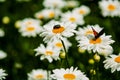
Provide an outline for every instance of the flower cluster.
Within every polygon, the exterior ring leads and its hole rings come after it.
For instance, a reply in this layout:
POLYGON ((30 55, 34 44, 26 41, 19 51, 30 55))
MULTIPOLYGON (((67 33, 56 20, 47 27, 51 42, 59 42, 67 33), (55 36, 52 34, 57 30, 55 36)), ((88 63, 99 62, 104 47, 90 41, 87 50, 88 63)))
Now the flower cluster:
POLYGON ((69 68, 65 69, 64 68, 58 69, 53 70, 53 74, 51 74, 48 70, 48 72, 45 70, 39 69, 33 70, 29 73, 28 74, 28 80, 50 80, 54 79, 59 80, 90 80, 85 76, 87 75, 83 75, 85 74, 76 68, 74 69, 72 66, 69 70, 69 68), (50 77, 46 77, 49 76, 50 75, 50 77))
MULTIPOLYGON (((24 20, 20 22, 20 30, 19 30, 22 34, 22 36, 26 36, 30 37, 30 36, 34 37, 38 34, 39 36, 43 38, 44 43, 40 43, 42 44, 33 50, 37 53, 35 53, 36 56, 40 56, 40 60, 44 60, 47 59, 49 63, 51 63, 55 61, 62 60, 60 56, 63 51, 64 53, 65 59, 68 67, 65 69, 61 67, 60 69, 55 69, 50 72, 51 71, 42 70, 44 69, 33 70, 29 73, 28 74, 28 80, 32 80, 41 79, 45 80, 47 79, 52 80, 50 79, 63 80, 89 80, 89 78, 82 72, 76 68, 70 67, 68 61, 68 56, 69 49, 72 45, 68 38, 75 36, 76 42, 77 40, 79 44, 78 45, 79 49, 89 51, 87 52, 92 52, 93 55, 94 53, 94 59, 98 61, 100 60, 100 56, 108 57, 106 58, 108 59, 103 62, 106 65, 104 66, 106 69, 111 68, 112 73, 113 72, 116 70, 118 71, 120 70, 119 65, 120 59, 119 61, 119 56, 111 55, 113 52, 113 48, 111 45, 116 41, 112 40, 112 35, 106 35, 104 28, 101 28, 98 24, 94 25, 89 25, 89 24, 85 27, 78 27, 84 25, 85 23, 84 17, 88 15, 89 15, 90 11, 91 11, 90 8, 84 5, 82 5, 78 7, 73 4, 71 5, 72 2, 69 2, 69 4, 67 4, 67 1, 61 0, 51 0, 53 1, 48 0, 44 0, 43 5, 46 8, 35 13, 34 17, 38 19, 38 20, 27 18, 29 19, 24 19, 24 20), (61 10, 65 8, 64 7, 72 8, 74 9, 70 10, 64 12, 61 10), (44 23, 40 26, 39 26, 41 21, 45 21, 44 20, 48 22, 46 23, 44 23), (110 58, 109 56, 110 54, 110 58)), ((100 9, 101 7, 102 14, 104 17, 108 16, 115 17, 113 16, 118 16, 120 15, 119 2, 110 0, 106 1, 103 0, 99 2, 100 9)), ((93 64, 94 62, 93 58, 88 61, 93 64)), ((77 2, 72 1, 75 3, 77 2)))
MULTIPOLYGON (((116 71, 120 71, 120 54, 118 55, 113 53, 115 49, 111 46, 116 41, 112 39, 112 35, 108 35, 106 32, 106 28, 103 25, 99 24, 92 24, 88 22, 86 22, 87 16, 90 15, 92 10, 87 5, 79 4, 79 0, 78 1, 74 0, 44 0, 42 4, 44 8, 37 11, 33 14, 33 18, 25 18, 22 20, 16 21, 15 25, 18 30, 21 34, 21 37, 26 37, 30 39, 30 37, 38 37, 43 40, 41 41, 38 47, 34 48, 35 56, 41 57, 40 58, 41 62, 46 62, 47 66, 43 69, 34 69, 30 72, 27 74, 28 78, 28 80, 76 80, 93 80, 94 75, 98 77, 99 75, 97 71, 99 70, 99 62, 101 62, 104 64, 103 68, 107 69, 111 69, 111 73, 113 73, 116 71), (84 68, 83 63, 78 64, 76 60, 76 64, 78 65, 74 65, 75 60, 73 59, 74 62, 70 61, 69 60, 69 59, 74 57, 70 55, 72 55, 77 54, 69 51, 72 51, 71 48, 76 46, 79 50, 78 53, 86 53, 86 55, 88 55, 86 59, 87 63, 85 64, 89 63, 89 64, 85 66, 88 66, 90 64, 89 68, 87 67, 89 72, 86 71, 88 70, 83 70, 80 68, 84 68), (57 62, 59 66, 60 67, 52 67, 50 70, 49 68, 50 63, 52 65, 57 62), (76 40, 77 45, 73 45, 76 40), (102 61, 101 61, 101 57, 103 58, 102 61), (71 41, 74 40, 74 42, 71 41)), ((100 0, 102 1, 98 1, 98 6, 101 11, 101 16, 105 17, 104 18, 108 16, 113 18, 114 17, 120 16, 120 1, 116 0, 100 0)), ((0 80, 5 79, 5 75, 6 77, 7 75, 4 70, 0 69, 0 80)), ((4 59, 7 55, 2 51, 0 51, 0 59, 4 59)), ((5 24, 9 23, 9 19, 10 18, 6 17, 3 19, 3 23, 5 24)), ((5 33, 1 28, 0 31, 0 37, 4 37, 5 33)), ((21 1, 23 0, 19 0, 17 1, 21 1)))

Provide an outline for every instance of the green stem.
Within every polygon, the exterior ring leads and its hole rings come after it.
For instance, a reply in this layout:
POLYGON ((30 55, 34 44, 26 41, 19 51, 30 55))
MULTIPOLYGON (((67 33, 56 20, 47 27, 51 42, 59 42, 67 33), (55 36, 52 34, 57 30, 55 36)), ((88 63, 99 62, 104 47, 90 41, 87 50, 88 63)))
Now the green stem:
POLYGON ((49 80, 49 70, 47 70, 47 80, 49 80))
POLYGON ((100 63, 96 63, 96 72, 97 80, 99 80, 99 65, 98 64, 100 63))
MULTIPOLYGON (((95 75, 93 70, 93 72, 91 76, 91 80, 95 80, 93 79, 97 80, 101 80, 99 78, 99 61, 94 61, 96 62, 92 65, 92 69, 95 70, 95 75)), ((90 58, 94 58, 93 57, 95 54, 92 50, 93 55, 92 53, 90 56, 90 58)), ((95 53, 97 54, 99 53, 95 53)))
POLYGON ((63 58, 62 60, 61 58, 61 63, 60 68, 63 66, 64 62, 63 58))
MULTIPOLYGON (((101 61, 95 61, 94 68, 96 72, 96 79, 99 80, 99 62, 101 61)), ((93 55, 97 55, 96 54, 98 55, 99 54, 97 53, 93 55)))
POLYGON ((64 50, 66 55, 65 57, 66 61, 67 67, 70 67, 68 61, 68 55, 64 44, 63 40, 61 40, 63 47, 64 50))

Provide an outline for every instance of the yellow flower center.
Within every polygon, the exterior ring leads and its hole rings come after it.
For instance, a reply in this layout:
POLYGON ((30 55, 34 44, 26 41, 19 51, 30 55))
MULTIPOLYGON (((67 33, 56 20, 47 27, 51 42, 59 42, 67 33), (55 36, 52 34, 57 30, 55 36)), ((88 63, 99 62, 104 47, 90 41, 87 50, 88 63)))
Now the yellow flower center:
POLYGON ((75 77, 77 77, 73 74, 67 73, 69 74, 64 74, 64 76, 63 76, 65 80, 75 80, 75 77))
POLYGON ((60 42, 58 42, 54 45, 60 48, 63 47, 62 43, 60 42))
POLYGON ((72 22, 75 22, 76 20, 76 18, 72 17, 71 17, 68 19, 72 22))
POLYGON ((114 11, 116 9, 115 5, 111 4, 109 5, 108 6, 108 10, 110 11, 114 11))
POLYGON ((36 30, 35 29, 35 27, 31 26, 30 26, 25 29, 29 32, 36 30))
POLYGON ((88 42, 91 44, 98 44, 102 42, 101 38, 96 38, 98 39, 92 39, 88 42))
POLYGON ((115 58, 115 62, 120 63, 120 56, 119 56, 115 58))
POLYGON ((87 30, 89 31, 86 31, 85 35, 93 34, 93 31, 91 30, 87 30))
POLYGON ((46 55, 51 55, 49 56, 53 55, 53 52, 52 51, 46 51, 46 55))
POLYGON ((50 18, 52 18, 56 15, 55 14, 54 12, 50 12, 49 15, 50 18))
POLYGON ((81 14, 85 14, 85 11, 83 10, 79 10, 80 15, 81 14))
POLYGON ((39 19, 43 19, 44 17, 41 13, 38 17, 39 19))
POLYGON ((65 29, 65 28, 59 25, 55 25, 53 28, 52 32, 56 34, 58 33, 62 33, 65 29))
POLYGON ((43 79, 45 77, 41 74, 39 74, 34 77, 38 79, 43 79))
POLYGON ((53 6, 56 7, 57 5, 56 1, 55 3, 54 1, 53 6))
POLYGON ((33 24, 31 23, 33 22, 29 21, 25 24, 28 25, 33 24))

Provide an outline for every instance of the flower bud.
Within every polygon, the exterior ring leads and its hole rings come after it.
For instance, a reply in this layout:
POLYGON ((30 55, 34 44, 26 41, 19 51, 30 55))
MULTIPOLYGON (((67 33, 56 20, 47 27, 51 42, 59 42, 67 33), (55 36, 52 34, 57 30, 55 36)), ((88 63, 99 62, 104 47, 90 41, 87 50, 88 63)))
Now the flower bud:
POLYGON ((20 20, 16 21, 14 25, 15 25, 16 28, 19 28, 20 26, 20 21, 18 21, 20 20))
POLYGON ((91 69, 90 72, 93 76, 94 75, 96 74, 96 71, 93 69, 91 69))
POLYGON ((79 46, 78 51, 80 53, 85 53, 85 49, 81 49, 79 46))
POLYGON ((96 55, 95 53, 94 58, 98 63, 100 60, 100 56, 97 54, 96 55))
POLYGON ((93 59, 89 59, 88 63, 89 61, 89 64, 94 64, 94 60, 93 59))
POLYGON ((4 16, 6 17, 3 17, 2 21, 4 24, 8 24, 10 22, 10 18, 8 16, 4 16))
POLYGON ((65 52, 61 51, 60 53, 60 57, 63 58, 65 58, 66 54, 65 52))

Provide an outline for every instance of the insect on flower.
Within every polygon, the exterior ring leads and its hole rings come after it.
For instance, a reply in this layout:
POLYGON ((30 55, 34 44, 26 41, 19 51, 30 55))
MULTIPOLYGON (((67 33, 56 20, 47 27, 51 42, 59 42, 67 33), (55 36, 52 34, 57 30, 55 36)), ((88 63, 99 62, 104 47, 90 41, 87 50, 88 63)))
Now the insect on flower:
POLYGON ((59 23, 58 25, 56 25, 52 28, 54 29, 56 29, 60 28, 60 27, 59 23))
POLYGON ((104 29, 102 29, 99 33, 96 31, 95 30, 92 26, 92 30, 94 34, 95 38, 94 37, 95 40, 101 36, 104 32, 104 29))
POLYGON ((60 26, 62 25, 57 24, 56 26, 55 24, 52 31, 55 33, 60 33, 64 31, 64 27, 60 26))

